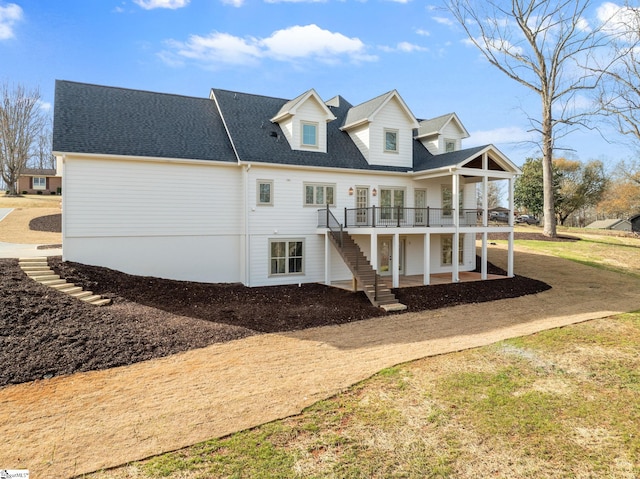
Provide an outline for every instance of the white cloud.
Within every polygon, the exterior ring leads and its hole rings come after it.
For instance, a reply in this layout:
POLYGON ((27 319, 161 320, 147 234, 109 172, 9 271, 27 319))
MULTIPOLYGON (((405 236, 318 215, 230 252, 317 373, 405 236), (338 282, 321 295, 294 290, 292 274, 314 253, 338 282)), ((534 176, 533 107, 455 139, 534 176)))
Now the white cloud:
POLYGON ((256 46, 256 40, 252 38, 244 39, 225 33, 214 32, 207 36, 194 35, 190 36, 187 42, 170 41, 166 43, 172 48, 172 54, 165 52, 160 55, 165 61, 173 66, 180 64, 180 59, 189 59, 204 63, 245 64, 254 63, 262 54, 261 50, 256 46))
POLYGON ((516 126, 509 127, 503 127, 490 130, 483 130, 470 132, 470 139, 467 141, 473 145, 498 144, 517 143, 531 141, 535 138, 532 133, 516 126))
POLYGON ((394 47, 381 46, 380 49, 386 52, 402 52, 409 53, 417 51, 428 51, 427 47, 423 47, 407 42, 400 42, 394 47))
POLYGON ((134 0, 134 2, 142 8, 148 10, 159 8, 173 9, 177 9, 182 8, 188 5, 190 0, 134 0))
POLYGON ((431 18, 438 23, 443 25, 450 26, 454 25, 454 23, 452 19, 446 17, 442 17, 436 16, 431 18))
POLYGON ((230 5, 235 7, 239 7, 243 6, 244 2, 244 0, 222 0, 222 3, 226 5, 230 5))
POLYGON ((21 21, 23 14, 23 10, 19 5, 11 3, 4 6, 0 6, 0 40, 10 39, 14 37, 14 33, 13 28, 16 22, 21 21))
POLYGON ((266 47, 268 56, 283 60, 306 57, 331 58, 344 55, 356 58, 363 54, 365 47, 362 41, 356 38, 349 38, 341 34, 322 29, 314 24, 303 26, 295 26, 274 32, 270 37, 263 40, 259 43, 266 47))
POLYGON ((395 3, 397 3, 406 4, 410 2, 411 1, 413 0, 387 0, 395 3))
POLYGON ((610 2, 605 2, 597 8, 596 13, 598 20, 605 25, 605 30, 611 33, 617 33, 622 34, 627 33, 631 33, 631 40, 635 37, 640 28, 637 8, 628 7, 624 6, 620 6, 610 2))
POLYGON ((428 31, 423 29, 416 29, 416 34, 420 35, 421 36, 429 36, 432 34, 428 31))
POLYGON ((310 59, 327 63, 336 63, 343 59, 354 61, 375 61, 377 57, 368 55, 364 43, 357 38, 350 38, 342 34, 322 29, 315 24, 303 26, 294 26, 274 32, 271 36, 262 39, 253 37, 237 37, 227 33, 213 32, 207 36, 193 35, 185 42, 171 40, 166 43, 171 49, 160 53, 162 60, 173 66, 180 65, 186 60, 193 60, 206 66, 223 65, 249 65, 257 63, 260 59, 269 58, 285 62, 293 62, 310 59))

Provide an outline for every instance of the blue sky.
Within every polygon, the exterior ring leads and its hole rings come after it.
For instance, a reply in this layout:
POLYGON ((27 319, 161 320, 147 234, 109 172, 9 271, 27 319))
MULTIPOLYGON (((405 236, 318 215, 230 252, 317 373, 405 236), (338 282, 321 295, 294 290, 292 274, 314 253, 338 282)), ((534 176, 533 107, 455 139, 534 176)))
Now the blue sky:
MULTIPOLYGON (((207 97, 212 87, 291 99, 313 87, 325 100, 339 94, 355 105, 396 88, 417 118, 431 118, 455 111, 471 135, 463 144, 464 148, 492 142, 520 166, 528 156, 539 156, 534 147, 517 142, 532 138, 526 113, 538 116, 539 98, 481 59, 480 52, 468 44, 464 33, 440 3, 416 0, 97 0, 0 0, 0 81, 39 88, 45 107, 54 104, 54 80, 59 79, 194 96, 207 97)), ((610 129, 604 130, 610 144, 596 132, 576 132, 561 141, 561 146, 573 149, 570 157, 584 161, 599 159, 609 166, 634 155, 632 147, 610 129)))

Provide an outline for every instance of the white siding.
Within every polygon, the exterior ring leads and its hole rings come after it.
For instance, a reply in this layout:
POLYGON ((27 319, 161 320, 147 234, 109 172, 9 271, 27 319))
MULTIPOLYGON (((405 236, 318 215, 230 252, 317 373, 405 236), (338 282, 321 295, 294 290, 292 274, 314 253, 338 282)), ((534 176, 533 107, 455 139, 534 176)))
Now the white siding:
POLYGON ((411 167, 413 163, 412 160, 413 151, 412 144, 413 140, 412 129, 412 122, 407 116, 405 111, 401 106, 397 99, 394 98, 386 104, 382 110, 378 112, 373 122, 369 125, 370 147, 368 162, 373 165, 380 165, 404 167, 411 167), (384 151, 384 133, 385 129, 391 129, 398 130, 398 152, 394 153, 384 151))
POLYGON ((239 168, 204 163, 200 164, 142 162, 133 160, 117 161, 94 159, 70 159, 65 160, 63 224, 63 243, 65 260, 105 266, 132 274, 201 281, 234 282, 241 280, 242 210, 238 193, 241 189, 241 172, 239 168))
POLYGON ((318 104, 315 98, 311 97, 296 109, 295 115, 284 120, 279 123, 292 150, 306 150, 317 151, 326 153, 327 149, 327 137, 326 112, 322 106, 318 104), (314 147, 302 146, 302 122, 317 123, 318 130, 318 146, 314 147))

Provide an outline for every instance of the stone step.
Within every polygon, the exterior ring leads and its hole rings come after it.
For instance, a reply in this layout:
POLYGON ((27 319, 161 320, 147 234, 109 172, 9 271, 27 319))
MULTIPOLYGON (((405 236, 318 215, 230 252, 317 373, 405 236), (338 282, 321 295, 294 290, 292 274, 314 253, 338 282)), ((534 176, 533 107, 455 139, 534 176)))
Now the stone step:
POLYGON ((94 296, 93 292, 89 291, 81 291, 79 292, 67 293, 71 296, 75 298, 80 299, 90 296, 94 296))
POLYGON ((384 304, 379 306, 379 307, 387 312, 389 312, 402 311, 407 309, 407 306, 398 302, 391 304, 384 304))
POLYGON ((40 281, 41 284, 52 287, 57 286, 55 285, 65 284, 67 283, 66 280, 62 279, 54 279, 56 280, 44 281, 40 281))
POLYGON ((19 265, 23 271, 31 271, 39 269, 47 269, 49 268, 47 263, 45 262, 39 263, 33 262, 35 263, 31 263, 21 264, 19 265))
POLYGON ((67 289, 71 287, 75 287, 75 284, 66 282, 66 280, 62 279, 58 280, 62 282, 51 285, 53 284, 47 284, 52 288, 58 290, 63 290, 67 289))
POLYGON ((90 304, 97 306, 102 306, 107 305, 111 303, 111 300, 108 298, 100 298, 102 299, 95 300, 90 302, 90 304))
POLYGON ((40 282, 45 281, 60 279, 60 276, 52 273, 50 274, 38 276, 29 276, 36 281, 40 282))
POLYGON ((52 270, 47 268, 45 269, 41 268, 36 270, 30 271, 25 271, 26 275, 31 277, 38 276, 44 276, 48 274, 54 274, 52 270))
POLYGON ((48 258, 44 257, 22 257, 24 258, 19 258, 19 264, 22 263, 42 262, 46 262, 48 258))
POLYGON ((69 284, 69 286, 65 288, 58 288, 58 291, 62 292, 66 294, 78 293, 83 291, 82 287, 76 286, 72 285, 74 284, 69 284))
POLYGON ((68 283, 48 267, 48 258, 36 257, 34 258, 19 258, 19 266, 25 273, 30 278, 44 285, 80 300, 96 306, 103 306, 111 303, 111 300, 94 294, 90 291, 83 291, 83 288, 72 283, 68 283))
POLYGON ((97 301, 101 299, 104 299, 99 295, 92 295, 86 297, 80 298, 82 301, 92 303, 93 301, 97 301))

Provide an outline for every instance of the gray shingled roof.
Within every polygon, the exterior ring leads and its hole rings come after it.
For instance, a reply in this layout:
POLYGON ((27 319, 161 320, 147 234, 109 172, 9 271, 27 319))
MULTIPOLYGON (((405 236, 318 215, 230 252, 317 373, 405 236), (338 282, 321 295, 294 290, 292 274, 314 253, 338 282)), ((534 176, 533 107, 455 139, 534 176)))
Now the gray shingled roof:
POLYGON ((368 120, 374 112, 376 112, 380 107, 389 97, 396 92, 392 90, 377 97, 354 107, 350 108, 342 126, 347 126, 359 123, 364 120, 368 120))
MULTIPOLYGON (((241 161, 292 165, 386 171, 421 171, 460 164, 482 150, 484 146, 433 156, 418 140, 413 143, 414 167, 407 168, 370 165, 346 132, 339 130, 354 107, 341 97, 339 107, 328 107, 337 119, 327 123, 327 153, 292 150, 279 125, 270 121, 290 100, 216 89, 211 90, 216 102, 208 98, 198 98, 85 84, 65 81, 56 81, 53 149, 57 152, 210 160, 233 162, 237 160, 220 114, 222 114, 241 161)), ((368 103, 367 109, 377 109, 391 91, 368 103)))
POLYGON ((21 172, 20 176, 56 176, 56 169, 50 169, 30 168, 24 168, 21 172))
MULTIPOLYGON (((468 160, 472 159, 480 152, 491 145, 484 145, 475 147, 437 155, 433 155, 427 159, 423 156, 414 157, 414 171, 424 171, 426 170, 458 165, 468 160)), ((417 140, 416 143, 421 145, 417 140)))
POLYGON ((432 119, 424 120, 419 122, 418 136, 429 135, 438 133, 446 124, 452 117, 453 113, 449 113, 432 119))
POLYGON ((99 154, 227 161, 237 161, 214 103, 209 98, 198 98, 62 81, 56 81, 53 138, 53 150, 57 152, 99 154))
MULTIPOLYGON (((270 121, 289 100, 234 92, 225 90, 213 89, 213 95, 218 103, 241 160, 249 162, 265 162, 279 164, 389 171, 408 171, 412 168, 387 167, 370 165, 347 133, 339 129, 352 106, 342 98, 339 107, 328 107, 337 119, 327 123, 327 153, 308 151, 292 150, 279 125, 270 121)), ((429 152, 420 144, 421 154, 431 156, 429 152)))

